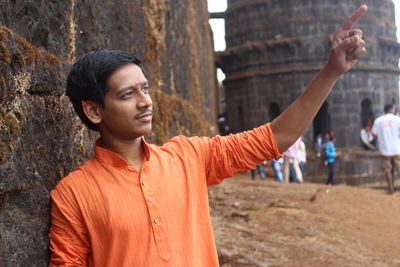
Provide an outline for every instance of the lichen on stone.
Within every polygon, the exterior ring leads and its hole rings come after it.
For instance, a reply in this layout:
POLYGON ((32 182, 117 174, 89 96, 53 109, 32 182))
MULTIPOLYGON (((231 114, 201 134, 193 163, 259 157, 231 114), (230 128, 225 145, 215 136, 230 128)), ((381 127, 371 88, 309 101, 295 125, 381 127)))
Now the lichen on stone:
POLYGON ((20 48, 16 48, 15 50, 14 57, 15 58, 13 58, 16 64, 21 68, 25 66, 25 62, 26 58, 24 54, 23 53, 20 48))
POLYGON ((13 56, 11 49, 7 46, 4 43, 0 42, 0 59, 4 61, 5 63, 10 64, 12 60, 12 56, 13 56))
POLYGON ((0 142, 0 163, 5 161, 7 157, 7 149, 6 145, 2 142, 0 142))
POLYGON ((9 195, 6 193, 2 193, 4 194, 0 194, 0 211, 6 208, 9 200, 9 195))
POLYGON ((73 64, 76 60, 76 42, 77 22, 76 24, 77 19, 75 17, 75 10, 76 0, 70 0, 70 10, 68 18, 68 27, 67 40, 68 54, 67 59, 66 59, 68 63, 73 64))
POLYGON ((27 54, 27 60, 29 64, 32 64, 41 65, 41 59, 39 51, 39 49, 20 36, 16 36, 15 38, 15 42, 16 42, 24 48, 27 54))
POLYGON ((21 71, 20 72, 13 76, 14 85, 17 92, 24 94, 27 92, 31 85, 31 75, 29 72, 21 71))
POLYGON ((5 100, 7 96, 7 91, 6 82, 4 77, 1 73, 0 75, 0 100, 1 102, 5 101, 5 100))
POLYGON ((9 28, 5 26, 0 26, 0 32, 6 35, 8 35, 9 38, 13 37, 14 34, 12 30, 9 28))
POLYGON ((14 114, 8 114, 6 117, 6 125, 8 126, 9 132, 12 136, 19 132, 21 128, 20 122, 16 117, 14 114))
POLYGON ((48 65, 52 67, 57 66, 59 65, 61 61, 60 60, 57 56, 46 51, 41 51, 41 54, 44 58, 47 64, 48 65))
POLYGON ((211 132, 211 124, 205 119, 200 110, 196 109, 191 103, 175 95, 169 95, 159 90, 153 90, 152 95, 156 112, 154 116, 154 131, 156 134, 155 143, 161 144, 171 137, 171 130, 173 125, 176 130, 175 134, 192 135, 203 135, 208 136, 216 133, 211 132))

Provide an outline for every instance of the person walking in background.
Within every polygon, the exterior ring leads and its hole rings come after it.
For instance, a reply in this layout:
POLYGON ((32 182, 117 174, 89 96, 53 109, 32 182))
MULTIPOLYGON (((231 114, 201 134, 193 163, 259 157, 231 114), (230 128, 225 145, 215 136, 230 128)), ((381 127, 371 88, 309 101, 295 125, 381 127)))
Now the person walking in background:
POLYGON ((284 180, 283 175, 281 170, 281 166, 283 162, 283 158, 281 158, 277 160, 273 159, 271 162, 272 167, 275 175, 275 181, 278 182, 284 182, 284 180))
POLYGON ((298 182, 302 183, 303 181, 302 174, 299 166, 299 162, 298 160, 300 151, 301 141, 301 136, 300 138, 296 140, 296 142, 285 151, 283 155, 284 157, 284 178, 286 183, 290 182, 289 181, 289 178, 290 171, 289 169, 291 164, 293 166, 295 173, 296 178, 298 182))
POLYGON ((302 173, 303 173, 305 164, 307 161, 306 156, 307 158, 306 148, 305 144, 303 140, 303 138, 301 138, 300 147, 298 162, 299 160, 299 166, 302 173))
POLYGON ((219 114, 217 121, 217 122, 219 133, 221 136, 225 136, 229 134, 230 133, 230 129, 227 121, 226 116, 225 114, 219 114))
POLYGON ((321 157, 321 153, 322 141, 322 134, 318 134, 316 138, 315 139, 314 150, 315 148, 316 157, 319 158, 321 157))
POLYGON ((263 165, 261 164, 257 166, 256 169, 252 169, 251 172, 251 179, 254 180, 255 180, 256 176, 256 172, 257 170, 260 178, 260 180, 265 180, 266 176, 263 168, 263 165))
POLYGON ((324 151, 328 168, 328 175, 327 184, 334 185, 335 183, 334 175, 335 173, 335 164, 336 158, 338 155, 337 151, 336 153, 335 143, 335 136, 330 136, 329 141, 325 144, 324 149, 324 151))
POLYGON ((396 168, 398 175, 400 172, 400 118, 395 115, 395 108, 393 104, 385 105, 384 110, 385 114, 377 118, 374 123, 372 129, 372 133, 378 140, 378 145, 379 151, 381 155, 382 164, 382 168, 384 172, 387 183, 387 192, 390 194, 394 193, 394 178, 392 174, 392 168, 396 168))

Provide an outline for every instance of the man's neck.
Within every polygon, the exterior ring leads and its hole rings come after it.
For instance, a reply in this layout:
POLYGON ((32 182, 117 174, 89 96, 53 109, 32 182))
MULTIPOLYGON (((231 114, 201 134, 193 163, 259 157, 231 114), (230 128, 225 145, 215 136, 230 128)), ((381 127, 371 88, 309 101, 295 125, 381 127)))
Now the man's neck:
POLYGON ((132 140, 118 139, 109 139, 102 136, 100 144, 102 147, 107 149, 113 152, 118 154, 126 160, 129 164, 133 164, 138 171, 140 172, 144 156, 144 151, 142 141, 142 137, 138 137, 132 140))

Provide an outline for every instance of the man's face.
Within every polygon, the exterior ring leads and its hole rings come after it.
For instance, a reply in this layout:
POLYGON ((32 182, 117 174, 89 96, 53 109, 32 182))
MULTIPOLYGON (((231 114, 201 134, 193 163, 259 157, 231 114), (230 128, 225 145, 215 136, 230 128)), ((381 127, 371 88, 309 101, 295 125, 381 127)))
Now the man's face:
POLYGON ((101 118, 101 122, 98 124, 101 134, 120 139, 133 139, 150 133, 152 124, 152 101, 149 95, 148 83, 142 71, 136 64, 130 63, 119 68, 108 78, 108 91, 105 96, 105 104, 104 108, 100 108, 101 118))

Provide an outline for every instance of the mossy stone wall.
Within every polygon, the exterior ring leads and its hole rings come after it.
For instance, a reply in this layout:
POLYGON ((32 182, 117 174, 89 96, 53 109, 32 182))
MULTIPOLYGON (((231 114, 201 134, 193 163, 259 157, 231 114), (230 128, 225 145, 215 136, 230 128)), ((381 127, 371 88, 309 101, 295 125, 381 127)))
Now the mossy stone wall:
POLYGON ((50 203, 49 192, 61 178, 92 155, 92 146, 97 134, 87 130, 75 115, 67 98, 64 94, 65 80, 72 62, 88 51, 99 49, 118 49, 133 52, 143 61, 150 84, 155 107, 154 132, 148 139, 159 144, 176 134, 195 135, 214 135, 213 125, 216 115, 216 78, 206 0, 179 0, 175 1, 159 0, 124 0, 120 1, 102 0, 81 1, 75 0, 56 1, 40 0, 16 1, 0 1, 0 266, 47 266, 49 256, 47 235, 50 221, 49 211, 50 203))

